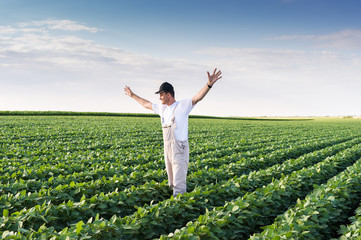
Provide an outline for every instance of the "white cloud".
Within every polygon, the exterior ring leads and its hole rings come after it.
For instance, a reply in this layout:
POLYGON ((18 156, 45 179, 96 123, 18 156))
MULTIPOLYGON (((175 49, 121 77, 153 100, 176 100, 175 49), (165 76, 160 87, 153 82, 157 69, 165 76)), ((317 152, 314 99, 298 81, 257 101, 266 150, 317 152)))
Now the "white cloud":
POLYGON ((357 29, 347 29, 340 31, 336 32, 325 35, 285 35, 272 38, 269 38, 269 40, 283 40, 292 41, 296 40, 307 41, 313 42, 317 47, 329 48, 334 49, 361 49, 360 40, 361 42, 361 30, 357 29))
POLYGON ((213 66, 222 69, 223 77, 214 87, 207 97, 191 113, 223 116, 302 115, 347 115, 358 109, 361 96, 357 91, 361 86, 358 79, 361 74, 361 58, 357 55, 346 54, 341 51, 318 51, 248 48, 210 48, 198 50, 190 59, 163 59, 137 54, 123 49, 106 46, 91 40, 76 36, 75 27, 58 25, 64 30, 61 35, 56 31, 48 30, 56 24, 42 22, 23 24, 19 27, 0 26, 0 100, 0 110, 61 110, 84 111, 141 112, 149 112, 123 94, 123 86, 128 85, 141 96, 154 102, 159 100, 154 92, 162 82, 169 81, 175 86, 177 99, 192 97, 207 82, 206 71, 211 71, 213 66))
POLYGON ((26 23, 22 23, 18 25, 22 28, 26 28, 30 26, 33 27, 44 27, 47 29, 55 30, 72 31, 86 31, 94 33, 96 33, 101 30, 93 27, 89 27, 82 24, 77 23, 76 21, 66 20, 45 20, 43 21, 33 21, 26 23))
MULTIPOLYGON (((113 65, 120 69, 131 71, 140 68, 158 68, 153 71, 157 72, 160 66, 163 72, 166 68, 170 69, 175 63, 179 65, 185 65, 180 61, 172 61, 157 59, 150 57, 132 53, 128 51, 117 48, 108 47, 73 35, 57 35, 44 31, 24 27, 20 29, 9 27, 0 26, 0 30, 7 33, 7 37, 0 37, 0 63, 9 66, 14 63, 17 67, 20 65, 25 68, 44 68, 51 67, 66 70, 77 68, 78 69, 91 69, 95 66, 113 65)), ((42 24, 48 22, 43 20, 42 24)), ((27 24, 22 25, 27 27, 27 24)))
POLYGON ((0 24, 0 34, 3 35, 2 37, 5 35, 12 35, 20 33, 40 33, 45 31, 43 29, 33 28, 17 28, 9 26, 1 26, 0 24))
MULTIPOLYGON (((157 97, 154 93, 162 82, 172 80, 175 86, 181 82, 189 86, 190 81, 184 76, 196 71, 199 66, 183 60, 173 59, 160 59, 133 53, 129 51, 103 45, 87 39, 81 38, 68 31, 61 35, 45 30, 39 24, 37 32, 33 24, 24 24, 19 28, 0 26, 1 31, 8 33, 0 38, 0 109, 21 110, 58 110, 91 111, 146 112, 145 110, 123 94, 123 87, 128 84, 137 92, 151 100, 158 101, 157 97), (120 104, 122 100, 127 101, 126 105, 120 104)), ((195 85, 198 90, 199 85, 195 85)))
POLYGON ((235 97, 240 107, 235 110, 235 115, 331 115, 350 114, 359 110, 358 103, 361 99, 357 89, 361 88, 359 77, 361 73, 361 60, 360 56, 331 51, 309 51, 266 49, 243 49, 221 48, 209 48, 196 52, 203 57, 205 65, 212 63, 220 67, 224 73, 223 86, 219 86, 222 90, 227 92, 227 96, 218 95, 218 98, 228 98, 228 102, 235 102, 235 97))
POLYGON ((51 30, 58 30, 75 32, 78 31, 85 31, 89 32, 94 33, 101 31, 101 29, 87 26, 70 20, 46 20, 42 21, 33 21, 19 24, 15 27, 11 26, 0 26, 0 34, 2 35, 27 34, 36 33, 34 34, 43 33, 47 33, 51 30))

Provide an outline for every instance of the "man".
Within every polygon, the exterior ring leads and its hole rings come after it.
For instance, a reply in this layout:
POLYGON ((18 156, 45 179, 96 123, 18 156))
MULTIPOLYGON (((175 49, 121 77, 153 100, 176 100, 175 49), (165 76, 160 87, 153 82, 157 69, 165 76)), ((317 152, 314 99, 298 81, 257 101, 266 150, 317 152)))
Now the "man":
POLYGON ((217 71, 217 67, 211 75, 208 71, 208 83, 191 99, 186 99, 179 101, 175 101, 175 94, 173 86, 167 82, 164 82, 156 93, 160 95, 161 104, 154 104, 147 100, 140 97, 133 93, 131 89, 127 86, 124 88, 125 94, 131 97, 144 107, 151 110, 156 114, 160 115, 162 124, 164 145, 164 152, 166 168, 168 176, 168 184, 173 190, 173 196, 177 196, 179 193, 182 194, 186 192, 186 181, 189 159, 188 130, 188 118, 189 114, 195 105, 205 97, 216 81, 222 78, 221 71, 217 71))

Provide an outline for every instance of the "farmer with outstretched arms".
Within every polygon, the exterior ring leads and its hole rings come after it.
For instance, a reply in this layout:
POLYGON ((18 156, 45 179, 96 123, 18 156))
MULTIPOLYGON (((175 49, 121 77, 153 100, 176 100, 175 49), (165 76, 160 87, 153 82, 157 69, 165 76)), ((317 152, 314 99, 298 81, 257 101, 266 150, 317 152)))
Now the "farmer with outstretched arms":
POLYGON ((163 132, 165 164, 168 176, 168 184, 173 190, 173 196, 177 196, 179 193, 182 194, 186 192, 186 181, 189 159, 188 130, 188 118, 189 114, 195 105, 205 97, 216 81, 222 78, 222 72, 216 68, 212 74, 208 73, 208 82, 193 98, 185 99, 178 101, 175 100, 175 93, 172 85, 168 82, 164 82, 156 93, 160 95, 161 104, 155 104, 137 95, 127 86, 124 88, 125 94, 131 97, 144 107, 151 110, 156 114, 160 115, 163 132))

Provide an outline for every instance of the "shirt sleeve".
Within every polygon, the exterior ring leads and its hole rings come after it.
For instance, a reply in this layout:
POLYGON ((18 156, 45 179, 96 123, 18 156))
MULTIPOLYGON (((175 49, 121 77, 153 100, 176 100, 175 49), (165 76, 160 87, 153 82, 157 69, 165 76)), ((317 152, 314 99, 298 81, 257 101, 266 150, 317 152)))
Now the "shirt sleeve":
POLYGON ((196 105, 192 105, 192 99, 190 98, 188 98, 183 100, 182 101, 183 108, 182 106, 183 110, 184 108, 184 112, 186 115, 190 115, 189 114, 194 107, 196 105))
POLYGON ((153 103, 152 106, 153 112, 156 114, 160 115, 160 105, 158 104, 153 103))

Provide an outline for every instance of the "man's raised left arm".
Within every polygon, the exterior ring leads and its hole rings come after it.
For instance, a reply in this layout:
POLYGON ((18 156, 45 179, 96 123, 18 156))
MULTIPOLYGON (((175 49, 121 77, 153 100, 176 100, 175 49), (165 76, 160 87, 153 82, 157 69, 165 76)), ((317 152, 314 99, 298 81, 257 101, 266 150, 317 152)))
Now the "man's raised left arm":
POLYGON ((223 73, 219 70, 217 73, 217 69, 216 67, 212 75, 208 72, 207 71, 208 76, 208 80, 207 85, 204 86, 192 99, 192 105, 194 105, 200 101, 202 100, 212 87, 214 83, 218 80, 222 78, 221 74, 223 73))

